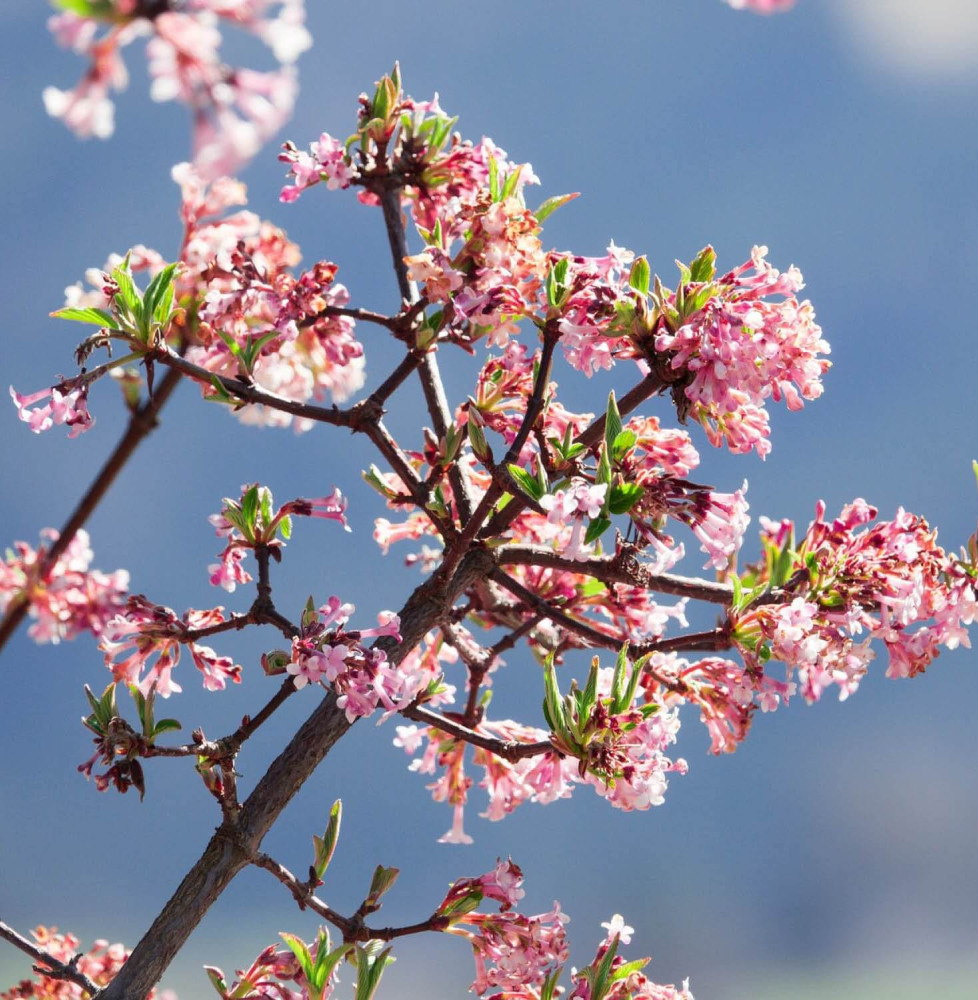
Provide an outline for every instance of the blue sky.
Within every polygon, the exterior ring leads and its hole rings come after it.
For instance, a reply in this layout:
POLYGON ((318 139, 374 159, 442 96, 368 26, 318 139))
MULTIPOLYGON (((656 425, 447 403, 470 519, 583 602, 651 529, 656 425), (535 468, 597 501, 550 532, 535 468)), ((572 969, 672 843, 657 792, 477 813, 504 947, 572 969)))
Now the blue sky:
MULTIPOLYGON (((732 490, 748 477, 752 512, 807 522, 819 497, 832 509, 862 495, 888 516, 901 504, 939 525, 943 543, 954 548, 974 529, 978 500, 969 462, 978 454, 975 337, 978 18, 968 2, 800 0, 793 14, 766 19, 732 12, 717 0, 610 0, 603 4, 376 2, 369 18, 351 5, 309 4, 315 46, 300 62, 302 89, 295 117, 282 136, 303 145, 323 131, 350 132, 357 94, 400 59, 408 91, 421 98, 437 91, 467 137, 487 135, 541 176, 543 193, 583 192, 546 226, 549 243, 589 255, 611 241, 646 254, 664 279, 708 241, 730 267, 763 242, 776 266, 799 265, 833 354, 824 397, 799 413, 773 412, 773 452, 766 462, 714 452, 699 436, 702 479, 732 490)), ((672 782, 663 807, 627 816, 580 792, 569 802, 524 809, 497 826, 470 815, 471 849, 435 844, 451 819, 389 744, 394 730, 361 723, 328 759, 268 838, 269 851, 301 871, 333 798, 345 800, 344 835, 326 894, 332 906, 353 909, 377 862, 403 868, 385 915, 392 924, 428 912, 453 877, 482 872, 508 853, 524 867, 531 909, 559 898, 569 914, 575 961, 587 961, 605 919, 618 910, 637 930, 631 953, 653 955, 652 976, 670 982, 688 975, 697 998, 888 995, 934 977, 952 995, 973 995, 978 904, 975 899, 974 654, 964 649, 941 658, 919 679, 895 682, 873 673, 853 699, 765 715, 736 755, 715 760, 692 713, 679 736, 691 773, 672 782)), ((108 679, 91 643, 38 648, 21 635, 3 653, 0 716, 0 911, 19 928, 52 922, 83 937, 135 942, 218 822, 200 785, 180 762, 162 760, 149 770, 147 800, 99 794, 73 771, 88 752, 81 687, 108 679)), ((39 4, 10 0, 0 12, 6 73, 0 87, 3 271, 8 283, 0 364, 5 380, 27 392, 70 370, 74 330, 46 316, 85 269, 140 241, 172 256, 180 236, 169 166, 188 151, 184 110, 150 104, 139 47, 130 49, 131 88, 120 100, 114 139, 81 144, 42 112, 41 89, 73 83, 81 67, 49 40, 39 4)), ((351 495, 352 536, 322 522, 300 525, 275 586, 284 608, 339 592, 369 618, 381 607, 398 607, 417 577, 372 548, 372 519, 385 513, 358 477, 373 456, 327 429, 304 436, 242 428, 186 386, 90 525, 98 567, 130 569, 134 589, 180 609, 217 603, 204 571, 219 549, 205 517, 242 483, 261 478, 282 500, 339 486, 351 495)), ((108 385, 94 393, 95 430, 77 440, 30 434, 11 408, 0 416, 3 544, 60 523, 119 433, 125 417, 108 385)), ((347 197, 312 191, 293 207, 277 203, 282 174, 273 144, 244 172, 254 210, 284 226, 312 260, 335 260, 356 304, 391 310, 396 298, 379 216, 347 197)), ((165 980, 185 999, 207 995, 201 963, 240 967, 284 929, 312 937, 315 924, 262 872, 243 874, 207 918, 165 980)), ((182 666, 185 693, 168 706, 190 728, 220 735, 268 696, 256 657, 273 637, 243 636, 220 645, 246 663, 244 684, 223 696, 206 694, 182 666)), ((464 995, 472 962, 460 941, 427 939, 405 945, 387 983, 386 996, 464 995)), ((247 789, 313 705, 305 691, 249 747, 239 766, 247 789)), ((512 653, 494 703, 524 713, 540 699, 539 676, 529 656, 512 653)), ((596 409, 611 383, 564 372, 560 381, 571 402, 596 409)), ((457 357, 444 362, 455 401, 466 394, 475 369, 457 357)), ((386 347, 364 330, 370 381, 384 377, 386 347)), ((408 433, 425 419, 407 398, 389 421, 408 433)), ((0 950, 0 984, 24 971, 18 956, 0 950)))

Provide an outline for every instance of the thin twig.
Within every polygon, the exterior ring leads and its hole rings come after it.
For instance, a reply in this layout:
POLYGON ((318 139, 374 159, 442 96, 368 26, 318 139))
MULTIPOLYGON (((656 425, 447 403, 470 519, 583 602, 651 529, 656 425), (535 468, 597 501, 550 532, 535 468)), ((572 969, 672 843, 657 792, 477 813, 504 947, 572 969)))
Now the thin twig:
MULTIPOLYGON (((58 537, 40 558, 37 569, 37 578, 44 581, 79 530, 83 527, 140 443, 156 426, 159 412, 181 380, 178 373, 170 371, 161 381, 150 398, 131 416, 127 429, 62 528, 58 537)), ((4 647, 30 609, 29 590, 12 599, 0 624, 0 651, 4 647)))
POLYGON ((412 705, 400 710, 399 714, 414 721, 436 728, 457 739, 490 752, 496 756, 512 762, 550 752, 556 752, 552 744, 548 741, 529 743, 501 740, 483 735, 461 723, 438 714, 421 706, 412 705))
MULTIPOLYGON (((490 519, 479 535, 485 538, 497 538, 509 527, 516 518, 529 505, 527 496, 521 493, 513 495, 513 499, 490 519)), ((665 384, 657 374, 652 371, 618 401, 618 409, 622 416, 629 414, 643 402, 663 389, 665 384)), ((606 414, 602 414, 573 440, 578 443, 590 448, 600 441, 604 433, 606 414)))
POLYGON ((561 570, 594 578, 607 583, 619 583, 667 594, 726 605, 733 601, 733 589, 730 585, 697 578, 690 578, 668 573, 655 574, 639 561, 637 551, 623 548, 613 556, 597 556, 582 560, 573 560, 545 546, 531 545, 506 545, 495 550, 500 565, 527 565, 561 570))
MULTIPOLYGON (((385 186, 378 194, 381 204, 394 268, 402 300, 412 306, 419 302, 419 295, 416 283, 410 279, 404 259, 408 254, 405 230, 401 218, 399 189, 385 186)), ((441 439, 445 438, 448 428, 453 423, 436 358, 433 353, 425 353, 422 357, 418 369, 426 402, 436 435, 441 439)), ((456 461, 449 470, 449 477, 463 525, 471 515, 473 506, 470 485, 460 465, 456 461)))
POLYGON ((45 951, 24 937, 0 920, 0 936, 31 957, 38 964, 33 968, 36 972, 53 979, 72 982, 83 989, 93 998, 99 993, 99 987, 86 975, 78 970, 76 966, 77 961, 81 956, 76 954, 67 964, 54 958, 45 951))

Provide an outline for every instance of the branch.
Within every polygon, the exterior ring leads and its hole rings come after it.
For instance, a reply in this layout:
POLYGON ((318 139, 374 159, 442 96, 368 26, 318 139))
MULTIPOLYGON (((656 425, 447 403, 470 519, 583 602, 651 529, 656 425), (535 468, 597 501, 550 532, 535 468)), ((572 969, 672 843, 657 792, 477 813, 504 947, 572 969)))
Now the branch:
POLYGON ((523 743, 515 741, 505 741, 483 735, 460 723, 420 706, 412 705, 398 711, 404 717, 438 729, 456 739, 481 748, 499 757, 514 763, 518 760, 551 752, 557 752, 550 742, 523 743))
POLYGON ((730 585, 697 578, 690 578, 667 573, 655 574, 639 561, 635 548, 623 546, 612 556, 573 560, 545 546, 527 545, 507 545, 496 549, 497 561, 502 565, 526 565, 555 569, 588 576, 609 583, 621 583, 662 593, 725 605, 729 605, 733 599, 733 590, 730 585))
MULTIPOLYGON (((618 402, 619 413, 623 416, 629 414, 643 402, 663 389, 665 384, 655 372, 650 372, 618 402)), ((497 512, 489 521, 480 534, 483 538, 495 538, 502 534, 528 505, 528 498, 521 494, 514 494, 512 499, 503 510, 497 512)), ((575 442, 589 448, 600 442, 604 433, 606 414, 602 414, 575 438, 575 442)))
POLYGON ((267 391, 252 383, 218 374, 191 362, 165 347, 160 347, 154 355, 153 359, 199 382, 212 386, 215 379, 227 393, 248 404, 257 404, 318 422, 359 430, 370 418, 368 409, 362 402, 344 410, 336 406, 326 407, 296 401, 267 391))
POLYGON ((99 994, 99 987, 86 975, 77 969, 76 964, 81 955, 77 953, 67 964, 59 961, 27 939, 22 936, 0 920, 0 936, 30 956, 38 965, 33 966, 35 971, 49 978, 74 983, 89 994, 93 998, 99 994))
MULTIPOLYGON (((399 188, 385 187, 376 193, 381 201, 387 235, 401 298, 411 306, 420 301, 416 283, 409 278, 404 259, 408 254, 405 231, 401 220, 399 188)), ((422 355, 419 371, 422 387, 435 432, 439 439, 444 439, 452 419, 435 355, 429 352, 422 355)), ((471 515, 473 505, 470 485, 457 462, 449 469, 449 476, 461 518, 463 524, 471 515)))
MULTIPOLYGON (((180 381, 180 375, 172 371, 167 373, 148 400, 131 416, 126 430, 114 449, 62 528, 59 536, 38 562, 38 578, 43 580, 53 568, 79 529, 83 527, 140 443, 157 426, 157 415, 180 381)), ((26 591, 12 599, 0 624, 0 649, 1 651, 29 610, 29 595, 26 591)))
MULTIPOLYGON (((263 838, 288 803, 351 725, 330 691, 268 769, 242 807, 233 830, 221 826, 111 983, 97 1000, 127 1000, 147 996, 199 922, 239 871, 250 863, 263 838)), ((479 550, 466 557, 447 586, 433 578, 418 586, 401 610, 401 643, 385 637, 376 642, 395 666, 414 648, 428 630, 443 620, 460 594, 489 571, 493 559, 488 552, 479 550)))
POLYGON ((378 940, 387 941, 407 935, 429 931, 444 931, 450 924, 450 918, 435 914, 426 920, 410 925, 376 929, 366 926, 358 919, 344 917, 329 907, 314 895, 309 884, 301 882, 284 866, 266 854, 259 854, 251 863, 268 871, 290 891, 301 909, 308 907, 342 931, 344 942, 378 940))
MULTIPOLYGON (((622 646, 622 640, 599 631, 589 624, 576 619, 559 608, 552 605, 501 570, 495 569, 488 575, 522 602, 527 610, 531 607, 536 609, 544 616, 585 640, 588 645, 617 650, 622 646)), ((672 652, 686 650, 716 651, 731 648, 729 623, 712 630, 687 634, 669 638, 652 639, 641 643, 629 643, 632 654, 641 655, 651 652, 672 652)))

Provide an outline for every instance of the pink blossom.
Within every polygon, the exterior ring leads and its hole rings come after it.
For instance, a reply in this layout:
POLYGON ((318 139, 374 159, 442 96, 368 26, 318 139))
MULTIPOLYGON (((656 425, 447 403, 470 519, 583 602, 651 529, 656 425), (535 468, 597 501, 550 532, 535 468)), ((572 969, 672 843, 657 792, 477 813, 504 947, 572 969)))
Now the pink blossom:
POLYGON ((64 639, 72 639, 86 631, 98 637, 109 620, 125 606, 129 581, 129 573, 120 569, 109 575, 89 568, 93 557, 87 532, 78 530, 63 552, 42 578, 39 565, 45 554, 45 546, 57 540, 58 532, 47 528, 42 534, 43 545, 36 550, 23 542, 15 542, 6 559, 0 562, 0 615, 14 602, 26 597, 32 622, 28 634, 39 643, 56 643, 64 639))
MULTIPOLYGON (((799 303, 794 294, 803 287, 802 274, 793 267, 782 274, 765 261, 767 247, 755 247, 750 260, 703 289, 708 295, 703 305, 687 316, 676 311, 677 295, 670 296, 669 305, 678 318, 672 320, 668 309, 655 342, 656 350, 665 354, 671 369, 685 373, 689 381, 684 390, 687 408, 706 429, 714 446, 724 439, 732 452, 755 450, 763 457, 769 450, 765 401, 770 395, 776 402, 784 399, 790 410, 801 409, 804 399, 814 399, 822 394, 821 376, 831 363, 819 356, 830 352, 808 301, 799 303)), ((690 285, 684 291, 688 298, 698 286, 690 285)))
POLYGON ((61 386, 57 386, 28 395, 20 395, 11 385, 9 392, 17 408, 20 419, 28 424, 31 430, 38 434, 57 424, 63 424, 69 427, 69 438, 76 437, 93 426, 95 421, 89 412, 87 406, 88 387, 84 384, 77 388, 71 390, 66 383, 61 386), (37 405, 43 400, 49 400, 44 406, 37 405))

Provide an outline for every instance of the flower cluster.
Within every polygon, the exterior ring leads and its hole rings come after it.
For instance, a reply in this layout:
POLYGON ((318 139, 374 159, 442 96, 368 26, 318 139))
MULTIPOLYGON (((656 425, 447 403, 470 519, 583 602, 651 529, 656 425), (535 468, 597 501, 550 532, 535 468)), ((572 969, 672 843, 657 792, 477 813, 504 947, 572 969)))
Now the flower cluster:
POLYGON ((568 1000, 694 1000, 687 979, 680 988, 673 985, 660 985, 649 980, 642 970, 650 962, 649 958, 627 961, 618 954, 619 945, 629 943, 634 929, 625 924, 621 914, 614 914, 610 921, 602 924, 608 933, 599 946, 594 960, 587 966, 573 973, 574 988, 568 995, 568 1000))
MULTIPOLYGON (((37 926, 31 933, 37 946, 58 962, 71 965, 98 986, 105 986, 111 981, 130 955, 122 944, 97 939, 86 952, 79 952, 80 941, 75 935, 58 933, 56 927, 37 926)), ((83 995, 81 989, 72 982, 36 971, 34 979, 23 981, 0 994, 0 1000, 76 1000, 83 995)), ((169 990, 158 992, 154 989, 149 994, 146 1000, 176 1000, 176 996, 169 990)))
POLYGON ((291 115, 297 89, 294 61, 313 41, 304 25, 304 0, 254 0, 246 4, 222 0, 191 0, 181 4, 143 0, 108 0, 104 3, 59 4, 67 9, 49 19, 49 27, 59 44, 91 60, 88 70, 74 91, 46 87, 43 97, 48 114, 63 120, 78 136, 106 138, 114 132, 114 106, 109 92, 125 90, 129 77, 120 50, 139 37, 150 36, 147 46, 152 98, 157 101, 179 100, 192 110, 194 163, 208 180, 232 172, 250 160, 291 115), (227 66, 220 57, 221 22, 245 29, 264 42, 282 66, 271 73, 227 66))
POLYGON ((247 970, 238 970, 236 979, 229 985, 223 971, 215 966, 205 966, 205 971, 211 983, 221 998, 240 998, 244 1000, 294 1000, 298 997, 316 995, 328 1000, 333 994, 334 978, 319 995, 308 992, 310 985, 294 952, 290 949, 271 945, 262 951, 247 970))
MULTIPOLYGON (((526 802, 545 804, 570 796, 574 784, 587 783, 613 806, 629 812, 663 804, 668 772, 686 773, 685 760, 670 760, 663 751, 676 742, 679 726, 678 709, 662 705, 670 690, 656 691, 644 682, 644 660, 636 664, 626 681, 625 660, 621 657, 616 668, 600 668, 595 659, 590 679, 582 692, 575 688, 561 700, 551 666, 548 673, 548 694, 545 711, 552 730, 543 730, 506 720, 494 721, 482 718, 473 727, 477 734, 512 745, 538 744, 541 752, 512 761, 476 746, 471 763, 485 772, 478 784, 488 793, 488 808, 481 816, 498 821, 526 802), (633 701, 641 690, 643 703, 633 701)), ((464 830, 464 810, 473 781, 465 772, 465 744, 432 727, 398 726, 394 744, 413 757, 426 741, 424 752, 410 763, 411 771, 439 776, 427 786, 434 800, 453 805, 453 826, 439 841, 453 843, 472 843, 472 839, 464 830)))
MULTIPOLYGON (((281 191, 282 202, 295 202, 306 189, 321 182, 333 190, 356 185, 363 188, 359 199, 366 204, 379 204, 372 178, 394 176, 401 182, 400 197, 423 232, 445 227, 464 205, 472 205, 489 186, 491 175, 498 170, 507 174, 511 169, 506 153, 486 138, 475 144, 452 132, 455 121, 440 108, 437 97, 423 102, 402 93, 399 70, 396 66, 392 74, 378 81, 373 97, 362 94, 356 134, 359 143, 345 143, 325 132, 304 151, 291 142, 285 143, 279 160, 289 165, 289 182, 281 191)), ((523 183, 537 182, 529 165, 518 169, 523 183)))
POLYGON ((491 990, 499 991, 492 996, 528 996, 531 989, 537 989, 556 973, 569 956, 565 925, 569 920, 555 900, 552 910, 545 913, 529 916, 508 911, 497 914, 468 913, 451 927, 450 932, 465 936, 471 943, 475 959, 476 977, 470 989, 480 997, 491 990))
POLYGON ((70 427, 68 437, 73 438, 91 428, 96 421, 87 408, 88 386, 82 380, 72 380, 28 395, 19 394, 11 385, 9 391, 17 409, 19 418, 28 424, 32 432, 39 433, 57 425, 70 427))
POLYGON ((899 508, 894 519, 870 525, 879 512, 858 498, 830 522, 824 520, 825 503, 818 502, 815 519, 798 547, 794 548, 790 522, 765 522, 765 545, 769 554, 767 564, 746 579, 750 587, 760 583, 784 587, 792 601, 780 604, 746 605, 737 616, 734 638, 759 678, 769 657, 782 661, 796 676, 803 697, 816 702, 827 686, 836 685, 843 699, 856 690, 874 654, 870 643, 881 639, 889 655, 888 677, 910 677, 924 670, 942 647, 970 646, 966 626, 978 618, 973 568, 948 555, 936 543, 936 534, 923 519, 899 508))
POLYGON ((210 516, 209 521, 214 526, 217 536, 228 539, 219 562, 208 567, 211 583, 232 593, 239 584, 249 583, 252 577, 241 565, 247 552, 259 549, 279 560, 285 542, 291 535, 291 516, 305 516, 339 521, 346 531, 350 530, 345 517, 347 500, 338 489, 323 497, 289 501, 276 510, 271 492, 268 488, 257 484, 244 484, 241 489, 241 499, 224 498, 221 512, 210 516))
POLYGON ((195 634, 226 622, 222 607, 206 610, 189 609, 181 618, 170 608, 154 604, 141 595, 131 596, 124 610, 106 623, 101 632, 100 648, 103 652, 106 666, 112 670, 115 681, 137 685, 144 696, 152 691, 164 698, 183 689, 172 680, 172 671, 179 663, 181 646, 185 645, 202 677, 204 687, 208 690, 223 690, 228 680, 240 683, 242 670, 231 658, 219 655, 211 648, 196 641, 195 634))
POLYGON ((331 686, 338 696, 337 703, 350 721, 370 715, 380 706, 385 710, 378 724, 402 707, 420 700, 436 705, 453 701, 454 687, 443 684, 437 649, 424 651, 414 650, 390 660, 382 647, 366 648, 362 640, 386 636, 400 643, 400 622, 397 615, 388 611, 379 612, 377 627, 349 631, 345 626, 355 609, 353 605, 342 603, 338 597, 331 597, 328 602, 317 609, 310 604, 304 612, 301 633, 293 640, 291 652, 278 651, 264 656, 263 661, 267 672, 286 672, 291 675, 297 688, 318 683, 331 686))
MULTIPOLYGON (((39 572, 46 553, 44 544, 36 550, 24 542, 16 542, 0 565, 0 615, 14 602, 26 599, 33 622, 28 633, 35 641, 56 643, 63 639, 72 639, 85 631, 99 637, 109 620, 125 606, 130 576, 124 569, 107 574, 90 567, 93 556, 87 532, 79 530, 71 539, 62 554, 42 576, 39 572)), ((42 534, 43 543, 53 544, 59 537, 55 530, 47 529, 42 534)))
POLYGON ((814 311, 809 301, 799 303, 795 295, 803 286, 802 275, 794 266, 781 274, 766 261, 767 247, 754 247, 749 261, 713 281, 713 251, 707 247, 689 269, 683 269, 680 287, 673 293, 662 288, 657 297, 663 324, 655 336, 655 349, 668 357, 668 368, 682 376, 673 391, 683 415, 688 412, 702 424, 713 446, 724 444, 735 454, 755 450, 763 457, 770 451, 768 416, 764 406, 766 399, 785 400, 789 409, 801 409, 804 399, 817 399, 822 393, 821 376, 831 364, 822 356, 830 350, 814 320, 814 311))

